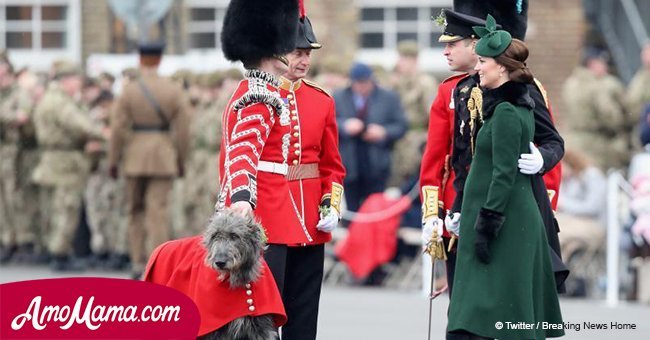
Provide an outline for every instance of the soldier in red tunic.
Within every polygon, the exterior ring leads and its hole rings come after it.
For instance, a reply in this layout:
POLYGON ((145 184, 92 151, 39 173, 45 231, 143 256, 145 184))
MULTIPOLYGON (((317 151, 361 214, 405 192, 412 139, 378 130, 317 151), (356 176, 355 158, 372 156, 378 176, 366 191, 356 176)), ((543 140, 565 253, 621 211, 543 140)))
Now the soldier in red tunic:
MULTIPOLYGON (((441 236, 447 248, 451 236, 444 226, 445 212, 451 208, 456 195, 453 185, 455 176, 451 164, 452 151, 454 147, 453 143, 455 115, 455 107, 453 92, 458 82, 468 76, 467 72, 472 70, 476 63, 476 57, 473 51, 472 41, 474 34, 471 26, 481 26, 485 24, 483 20, 460 14, 447 15, 445 30, 439 41, 445 43, 444 55, 447 59, 450 70, 456 72, 462 72, 443 81, 439 86, 437 95, 431 107, 427 141, 421 164, 420 182, 421 188, 423 234, 423 242, 428 242, 434 229, 441 236)), ((453 276, 455 265, 455 252, 449 252, 447 263, 447 279, 450 292, 453 282, 453 276)))
MULTIPOLYGON (((435 228, 447 246, 451 239, 449 230, 456 234, 460 216, 459 212, 446 217, 446 211, 456 212, 460 211, 464 181, 467 175, 473 152, 472 142, 478 132, 481 122, 480 117, 481 93, 476 83, 473 69, 477 59, 472 49, 476 41, 472 27, 480 25, 483 20, 473 13, 478 9, 468 2, 456 1, 454 8, 460 8, 474 15, 469 15, 455 11, 445 11, 445 30, 439 41, 446 44, 444 53, 452 71, 465 72, 443 81, 438 91, 438 95, 431 108, 431 115, 427 145, 423 158, 421 171, 423 226, 423 239, 429 240, 435 228)), ((560 167, 556 167, 564 152, 562 139, 553 125, 543 88, 538 82, 536 87, 531 85, 531 94, 536 103, 535 115, 536 127, 536 143, 540 145, 539 149, 533 146, 530 154, 523 154, 519 165, 521 172, 531 175, 539 173, 545 175, 543 182, 539 176, 538 188, 544 186, 544 181, 549 190, 547 195, 553 201, 547 202, 545 189, 540 189, 544 197, 538 197, 538 202, 545 220, 550 245, 553 250, 558 249, 556 226, 549 203, 556 203, 560 177, 560 167)), ((447 270, 447 280, 451 292, 455 263, 455 248, 448 253, 447 270)), ((554 256, 554 268, 558 274, 558 290, 562 290, 561 284, 566 276, 565 267, 558 256, 554 256)))
MULTIPOLYGON (((298 0, 231 0, 227 10, 221 37, 224 55, 231 61, 241 61, 246 69, 246 79, 240 83, 223 113, 223 137, 220 160, 221 188, 217 211, 227 207, 243 215, 253 213, 266 229, 270 243, 303 243, 305 238, 300 217, 293 201, 287 176, 291 122, 288 107, 283 101, 278 91, 280 85, 279 76, 287 70, 288 61, 283 56, 294 50, 299 15, 298 0)), ((261 277, 243 288, 233 289, 227 284, 218 280, 216 271, 205 264, 207 251, 201 242, 201 235, 165 243, 157 248, 151 256, 145 280, 176 288, 192 298, 199 308, 201 319, 200 335, 205 335, 241 316, 273 315, 276 327, 285 323, 286 319, 279 292, 268 266, 263 261, 261 277)))
MULTIPOLYGON (((525 19, 527 8, 527 1, 523 2, 521 11, 510 2, 489 1, 478 3, 463 1, 454 1, 454 8, 463 12, 445 10, 446 25, 445 32, 439 40, 446 43, 445 54, 452 71, 467 72, 461 76, 451 78, 456 81, 450 99, 454 113, 450 117, 452 129, 451 135, 447 135, 452 149, 445 157, 446 173, 453 172, 454 180, 448 180, 444 188, 453 192, 444 196, 444 200, 439 200, 438 188, 428 178, 436 178, 440 172, 433 164, 441 162, 434 157, 439 146, 427 144, 422 166, 423 222, 424 227, 423 239, 429 240, 433 230, 437 228, 440 236, 443 223, 446 229, 442 239, 448 244, 448 231, 458 234, 463 187, 473 155, 473 143, 481 125, 482 94, 478 85, 478 76, 473 69, 477 59, 473 49, 476 39, 471 27, 489 12, 499 18, 498 23, 506 24, 513 35, 522 39, 525 32, 525 19), (442 221, 442 217, 446 211, 456 212, 442 221), (449 183, 453 183, 453 189, 449 189, 449 183), (438 212, 434 211, 434 206, 439 208, 438 212), (428 147, 435 148, 431 152, 428 147)), ((547 98, 542 86, 537 81, 535 85, 529 85, 529 90, 535 103, 535 142, 539 147, 531 145, 531 154, 522 154, 518 164, 521 172, 532 176, 534 190, 545 224, 559 291, 564 289, 562 284, 568 273, 559 256, 558 229, 551 208, 556 205, 561 171, 559 162, 564 152, 563 141, 554 126, 547 98)), ((449 289, 451 290, 455 265, 455 249, 448 254, 447 268, 449 289)), ((433 136, 430 129, 429 140, 440 140, 440 136, 433 136)))
POLYGON ((265 256, 282 294, 289 321, 282 327, 282 339, 316 339, 320 292, 323 277, 324 243, 331 241, 331 233, 338 224, 341 210, 340 206, 343 190, 342 184, 345 172, 339 152, 335 105, 333 98, 319 86, 305 79, 310 67, 311 52, 322 47, 317 41, 310 22, 303 12, 298 27, 298 35, 295 50, 286 56, 289 62, 288 70, 281 79, 280 94, 289 109, 291 134, 289 140, 288 166, 286 177, 290 191, 289 198, 292 210, 286 213, 273 212, 283 219, 283 223, 265 225, 269 233, 269 245, 265 256))

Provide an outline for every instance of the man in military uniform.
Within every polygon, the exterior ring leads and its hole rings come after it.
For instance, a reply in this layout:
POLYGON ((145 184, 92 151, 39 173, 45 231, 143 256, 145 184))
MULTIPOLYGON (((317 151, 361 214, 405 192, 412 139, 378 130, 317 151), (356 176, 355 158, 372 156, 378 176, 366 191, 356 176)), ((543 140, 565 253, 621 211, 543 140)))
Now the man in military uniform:
POLYGON ((337 227, 340 217, 343 188, 342 184, 345 173, 338 147, 338 133, 334 100, 327 92, 314 83, 305 79, 310 69, 312 51, 321 48, 315 36, 309 19, 303 15, 298 24, 298 33, 295 50, 287 55, 289 62, 288 70, 281 79, 280 96, 288 103, 291 117, 291 137, 289 142, 288 177, 291 199, 295 204, 303 226, 304 235, 292 243, 271 245, 266 256, 282 294, 289 322, 283 327, 283 339, 316 339, 317 322, 324 261, 324 244, 331 240, 331 232, 337 227))
MULTIPOLYGON (((88 181, 84 196, 85 200, 86 214, 90 231, 90 248, 100 264, 116 269, 122 268, 128 258, 126 230, 126 224, 124 198, 124 181, 123 176, 114 181, 109 175, 108 154, 107 156, 108 142, 93 145, 93 170, 88 181)), ((94 102, 89 113, 93 123, 101 129, 110 131, 110 112, 113 102, 113 94, 103 89, 94 102)))
POLYGON ((393 87, 399 94, 409 126, 405 136, 397 142, 394 148, 395 152, 392 161, 391 178, 388 185, 400 186, 419 173, 421 156, 427 135, 426 131, 429 119, 429 108, 436 95, 437 83, 435 79, 426 73, 418 71, 418 60, 419 48, 416 41, 409 40, 398 43, 399 58, 393 74, 394 82, 393 87))
POLYGON ((624 85, 615 77, 609 73, 608 61, 609 57, 605 50, 594 48, 587 48, 584 53, 583 64, 575 69, 564 85, 563 94, 567 107, 566 122, 571 131, 572 148, 576 148, 585 152, 595 163, 599 168, 605 172, 611 168, 626 168, 629 164, 633 150, 632 132, 638 121, 638 112, 628 113, 626 105, 626 97, 624 85))
POLYGON ((2 235, 3 252, 0 256, 0 261, 4 262, 10 259, 15 252, 24 259, 33 255, 35 243, 35 233, 33 220, 38 214, 38 205, 26 203, 38 198, 38 187, 31 182, 31 174, 39 155, 36 151, 36 138, 32 118, 32 112, 33 102, 28 92, 20 88, 16 82, 13 72, 13 68, 8 59, 0 61, 0 137, 2 141, 0 145, 0 156, 2 163, 0 170, 0 201, 4 209, 2 223, 6 225, 2 235))
POLYGON ((118 178, 118 164, 121 164, 120 170, 126 178, 126 196, 129 219, 128 229, 129 241, 129 250, 134 278, 139 277, 143 270, 148 256, 155 247, 172 238, 169 218, 168 201, 174 178, 183 175, 183 164, 188 148, 189 120, 187 99, 180 88, 170 80, 158 76, 157 71, 161 58, 163 48, 161 44, 142 44, 140 48, 140 77, 125 87, 122 96, 118 99, 111 118, 112 137, 109 149, 109 165, 112 178, 118 178))
POLYGON ((202 90, 201 102, 197 108, 192 114, 190 129, 190 150, 186 166, 186 174, 183 187, 184 197, 183 201, 184 205, 185 223, 182 232, 188 235, 196 235, 203 231, 207 220, 213 211, 217 200, 219 176, 218 169, 215 165, 219 157, 219 150, 221 142, 221 115, 224 108, 217 105, 218 89, 223 81, 222 74, 214 72, 202 76, 200 82, 202 90))
POLYGON ((34 120, 38 142, 43 151, 38 165, 34 171, 33 178, 45 193, 44 197, 50 208, 44 212, 45 218, 50 220, 50 229, 40 231, 49 235, 48 248, 52 258, 52 267, 56 270, 76 269, 70 255, 73 236, 79 220, 83 191, 90 172, 91 162, 84 150, 89 141, 106 139, 108 133, 93 125, 87 113, 82 108, 75 98, 79 97, 82 84, 81 69, 73 63, 63 61, 54 69, 53 82, 36 108, 34 120))
MULTIPOLYGON (((462 193, 473 155, 475 138, 481 125, 481 93, 478 76, 474 70, 478 57, 472 52, 477 39, 471 27, 477 25, 476 21, 482 21, 479 16, 486 17, 488 13, 501 19, 501 23, 507 25, 506 29, 516 38, 523 38, 525 34, 527 2, 523 3, 522 12, 512 13, 519 10, 512 4, 506 4, 487 2, 479 4, 461 1, 456 1, 453 6, 458 11, 444 11, 447 25, 443 34, 439 40, 446 43, 445 55, 450 65, 456 71, 466 72, 455 85, 450 102, 454 109, 453 124, 451 139, 452 152, 446 154, 444 164, 452 167, 454 175, 453 184, 453 198, 451 202, 438 200, 439 187, 428 185, 426 179, 422 180, 424 240, 430 239, 432 231, 436 228, 441 236, 443 223, 447 230, 457 235, 462 201, 462 193), (446 210, 451 212, 442 223, 446 210)), ((527 86, 536 105, 534 112, 536 125, 534 142, 541 147, 531 146, 531 154, 521 154, 519 165, 521 173, 533 175, 533 184, 539 207, 544 219, 550 246, 555 252, 555 268, 558 273, 558 285, 559 289, 567 274, 566 269, 560 260, 559 242, 557 235, 558 229, 551 206, 551 200, 556 203, 561 171, 558 164, 564 152, 563 141, 555 128, 541 84, 537 83, 527 86)), ((455 263, 455 255, 453 250, 448 256, 448 285, 453 284, 453 274, 455 263)), ((430 161, 423 159, 423 179, 432 172, 427 167, 430 161)), ((447 233, 442 238, 448 243, 447 233)), ((451 195, 444 195, 449 200, 451 195)), ((431 129, 428 136, 432 136, 431 129)), ((428 158, 426 152, 424 158, 428 158)))
POLYGON ((641 60, 642 64, 640 69, 638 70, 628 87, 627 96, 629 111, 632 116, 639 116, 650 102, 650 41, 644 45, 641 54, 641 60))

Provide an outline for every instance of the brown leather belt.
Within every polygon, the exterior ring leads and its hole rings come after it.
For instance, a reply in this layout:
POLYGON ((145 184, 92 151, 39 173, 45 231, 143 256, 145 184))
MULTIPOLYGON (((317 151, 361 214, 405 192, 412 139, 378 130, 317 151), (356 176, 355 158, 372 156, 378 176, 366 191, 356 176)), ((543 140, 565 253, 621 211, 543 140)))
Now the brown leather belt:
POLYGON ((288 181, 293 181, 305 179, 319 178, 320 176, 318 165, 318 163, 311 163, 307 164, 292 165, 288 167, 288 171, 286 176, 288 181))

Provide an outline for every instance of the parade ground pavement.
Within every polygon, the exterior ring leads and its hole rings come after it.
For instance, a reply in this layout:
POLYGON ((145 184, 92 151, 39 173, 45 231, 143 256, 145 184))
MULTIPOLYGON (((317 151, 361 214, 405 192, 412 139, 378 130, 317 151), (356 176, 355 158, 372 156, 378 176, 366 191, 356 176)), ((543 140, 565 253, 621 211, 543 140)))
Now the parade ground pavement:
MULTIPOLYGON (((321 298, 318 340, 414 340, 427 339, 428 301, 420 291, 400 291, 391 289, 337 286, 324 286, 321 298)), ((564 298, 560 301, 565 324, 572 329, 567 330, 564 339, 588 339, 592 340, 619 339, 650 339, 650 306, 633 303, 621 302, 615 307, 608 307, 603 300, 572 299, 564 298), (637 329, 612 329, 612 324, 619 326, 632 323, 637 329), (604 324, 608 329, 584 329, 587 324, 593 325, 604 324)), ((126 278, 127 274, 123 273, 91 271, 75 274, 54 273, 44 267, 0 266, 0 283, 55 277, 84 276, 126 278)), ((448 298, 445 294, 433 301, 432 339, 444 339, 448 298)))

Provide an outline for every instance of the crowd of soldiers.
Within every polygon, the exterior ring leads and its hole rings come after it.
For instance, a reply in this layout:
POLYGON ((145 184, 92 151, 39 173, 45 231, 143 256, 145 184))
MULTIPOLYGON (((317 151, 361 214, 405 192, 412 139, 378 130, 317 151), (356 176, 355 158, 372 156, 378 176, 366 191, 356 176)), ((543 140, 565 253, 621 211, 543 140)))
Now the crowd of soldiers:
MULTIPOLYGON (((126 68, 117 79, 112 74, 102 73, 96 77, 85 77, 80 66, 64 60, 53 63, 48 73, 37 73, 27 69, 15 70, 8 55, 3 53, 0 63, 0 151, 2 162, 0 169, 0 210, 1 262, 50 264, 54 270, 79 270, 91 266, 113 269, 126 269, 129 263, 128 209, 126 203, 124 173, 112 174, 108 158, 111 136, 111 114, 125 87, 139 78, 140 69, 126 68), (66 127, 53 126, 61 122, 65 122, 66 127)), ((185 70, 176 71, 170 78, 183 89, 189 103, 189 149, 179 175, 174 181, 168 211, 172 224, 172 238, 199 234, 215 206, 219 188, 218 157, 221 141, 221 116, 231 94, 243 77, 241 70, 234 69, 198 74, 185 70)), ((406 134, 395 147, 391 178, 385 178, 390 185, 397 186, 418 177, 420 156, 426 137, 429 106, 436 93, 437 81, 431 76, 418 70, 418 46, 413 40, 399 44, 399 59, 394 71, 388 72, 381 66, 373 66, 375 80, 382 86, 396 91, 400 96, 409 127, 406 134)), ((348 85, 348 68, 335 59, 325 58, 314 67, 314 80, 331 93, 348 85)))
POLYGON ((586 48, 583 57, 582 64, 577 67, 564 84, 563 93, 566 109, 563 115, 565 126, 569 133, 564 133, 568 148, 584 153, 595 165, 605 172, 612 168, 623 169, 627 167, 635 153, 641 148, 640 129, 649 124, 644 113, 650 100, 650 42, 644 46, 641 55, 642 64, 627 88, 619 78, 610 71, 609 66, 611 59, 607 51, 596 48, 586 48))

